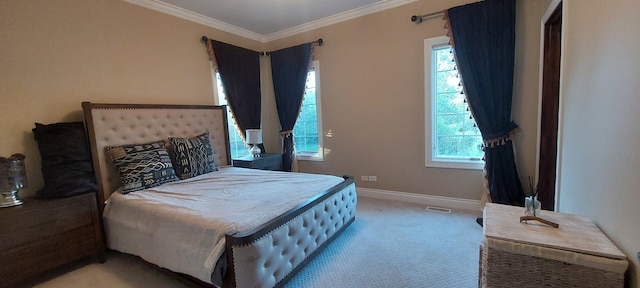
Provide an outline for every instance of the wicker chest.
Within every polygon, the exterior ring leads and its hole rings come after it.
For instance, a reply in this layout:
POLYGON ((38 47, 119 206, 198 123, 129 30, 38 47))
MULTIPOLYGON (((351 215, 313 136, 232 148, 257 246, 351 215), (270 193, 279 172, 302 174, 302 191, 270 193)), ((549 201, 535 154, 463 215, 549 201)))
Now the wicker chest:
POLYGON ((542 218, 560 224, 559 228, 554 228, 538 222, 531 221, 527 223, 519 221, 519 217, 524 215, 524 208, 497 204, 487 204, 484 211, 484 235, 483 244, 480 250, 480 287, 624 287, 624 274, 628 265, 625 255, 606 237, 592 221, 585 217, 548 211, 542 211, 542 218))

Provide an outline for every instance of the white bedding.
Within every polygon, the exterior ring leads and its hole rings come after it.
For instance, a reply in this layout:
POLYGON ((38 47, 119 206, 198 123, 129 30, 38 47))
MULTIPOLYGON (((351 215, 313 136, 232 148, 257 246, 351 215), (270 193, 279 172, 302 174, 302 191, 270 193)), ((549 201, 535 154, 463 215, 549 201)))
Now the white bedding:
POLYGON ((225 247, 224 234, 229 231, 247 231, 268 221, 343 181, 341 177, 313 174, 268 171, 231 167, 222 167, 219 171, 129 194, 113 193, 109 199, 104 212, 104 223, 108 246, 112 249, 139 256, 147 261, 176 272, 188 274, 208 283, 215 264, 225 247))

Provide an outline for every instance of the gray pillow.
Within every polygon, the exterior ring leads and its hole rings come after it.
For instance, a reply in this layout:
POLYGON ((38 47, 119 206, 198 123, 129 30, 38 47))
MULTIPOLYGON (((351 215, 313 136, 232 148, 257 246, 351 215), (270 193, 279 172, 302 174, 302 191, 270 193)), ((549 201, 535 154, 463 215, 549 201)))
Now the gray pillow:
POLYGON ((113 161, 120 174, 122 185, 122 193, 125 194, 136 191, 154 187, 167 183, 180 180, 176 176, 170 157, 166 150, 164 140, 145 144, 135 144, 116 146, 110 146, 105 148, 113 161))
POLYGON ((170 137, 169 140, 172 152, 171 154, 175 170, 178 177, 183 180, 210 172, 218 171, 214 159, 212 147, 209 138, 209 131, 191 138, 182 138, 170 137))

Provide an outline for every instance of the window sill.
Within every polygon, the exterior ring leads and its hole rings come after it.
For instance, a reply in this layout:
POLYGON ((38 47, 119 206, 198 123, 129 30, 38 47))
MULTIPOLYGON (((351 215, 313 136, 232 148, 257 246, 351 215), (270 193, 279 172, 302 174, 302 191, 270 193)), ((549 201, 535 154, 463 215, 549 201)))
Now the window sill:
POLYGON ((300 154, 296 154, 296 159, 299 161, 310 161, 319 162, 324 161, 323 157, 321 155, 313 153, 298 153, 300 154))
POLYGON ((430 168, 442 168, 449 169, 472 170, 483 170, 486 163, 482 162, 474 163, 466 162, 444 161, 428 161, 425 163, 425 167, 430 168))

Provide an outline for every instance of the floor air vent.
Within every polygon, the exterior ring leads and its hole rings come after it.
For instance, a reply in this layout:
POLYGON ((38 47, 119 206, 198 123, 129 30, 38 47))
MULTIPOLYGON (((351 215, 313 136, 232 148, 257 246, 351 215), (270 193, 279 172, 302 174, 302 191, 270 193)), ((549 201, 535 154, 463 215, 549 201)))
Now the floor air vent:
POLYGON ((427 211, 431 211, 445 213, 451 213, 451 209, 439 207, 429 206, 427 206, 426 209, 427 211))

